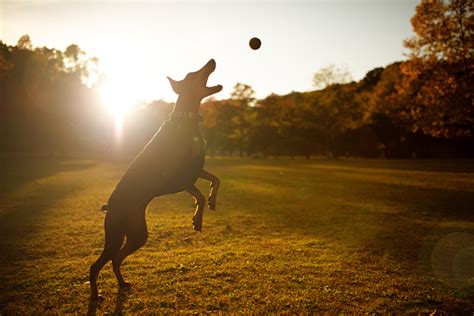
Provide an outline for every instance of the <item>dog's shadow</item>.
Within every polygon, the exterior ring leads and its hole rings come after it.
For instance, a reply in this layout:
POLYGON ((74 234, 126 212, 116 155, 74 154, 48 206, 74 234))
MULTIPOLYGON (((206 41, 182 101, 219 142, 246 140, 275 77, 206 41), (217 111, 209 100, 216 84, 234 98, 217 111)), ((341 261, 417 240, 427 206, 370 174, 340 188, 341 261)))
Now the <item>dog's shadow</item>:
MULTIPOLYGON (((119 289, 116 296, 115 307, 113 314, 114 315, 122 315, 123 313, 123 306, 126 301, 128 297, 129 291, 123 289, 119 289)), ((89 316, 94 316, 97 314, 97 310, 101 304, 103 300, 94 300, 90 299, 89 302, 87 314, 89 316)))
POLYGON ((119 289, 117 293, 115 305, 115 307, 113 315, 122 315, 123 306, 127 299, 130 292, 129 290, 119 289))

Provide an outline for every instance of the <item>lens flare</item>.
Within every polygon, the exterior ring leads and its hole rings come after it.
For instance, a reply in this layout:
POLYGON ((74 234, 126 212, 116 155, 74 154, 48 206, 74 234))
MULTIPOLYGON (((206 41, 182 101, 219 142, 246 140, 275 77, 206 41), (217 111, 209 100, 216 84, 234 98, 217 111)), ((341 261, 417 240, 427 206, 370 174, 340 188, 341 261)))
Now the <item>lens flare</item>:
POLYGON ((115 138, 117 143, 120 143, 122 138, 123 130, 124 119, 127 112, 136 104, 137 100, 135 96, 136 94, 125 84, 120 84, 116 82, 108 82, 102 86, 100 90, 100 96, 103 104, 107 109, 110 114, 114 117, 115 127, 115 138))

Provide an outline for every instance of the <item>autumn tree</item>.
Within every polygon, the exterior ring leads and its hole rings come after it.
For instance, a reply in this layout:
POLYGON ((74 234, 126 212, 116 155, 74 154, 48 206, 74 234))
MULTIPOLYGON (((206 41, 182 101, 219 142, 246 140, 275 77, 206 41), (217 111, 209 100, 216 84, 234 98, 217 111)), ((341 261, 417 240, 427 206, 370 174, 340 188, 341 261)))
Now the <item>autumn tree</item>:
POLYGON ((413 132, 421 131, 426 134, 438 137, 474 137, 474 108, 472 91, 474 91, 474 65, 473 61, 474 45, 474 2, 466 0, 424 0, 416 7, 416 12, 411 21, 415 35, 405 41, 405 45, 409 50, 409 60, 400 67, 404 77, 399 87, 399 102, 405 106, 401 109, 401 113, 413 132))
POLYGON ((313 81, 313 85, 317 90, 323 89, 330 86, 334 84, 343 84, 348 83, 352 81, 352 77, 349 70, 346 66, 338 66, 331 64, 320 69, 314 74, 313 81))
POLYGON ((27 34, 23 35, 22 35, 17 42, 17 47, 22 50, 32 50, 33 48, 32 42, 30 36, 27 34))
POLYGON ((236 115, 238 108, 232 100, 215 100, 211 98, 205 101, 201 106, 201 112, 204 118, 202 124, 202 129, 203 135, 206 140, 206 150, 211 156, 219 152, 223 154, 233 152, 237 146, 234 136, 234 127, 231 119, 236 115))
POLYGON ((384 68, 375 69, 368 73, 361 83, 371 79, 377 77, 372 89, 364 87, 362 94, 368 94, 369 109, 367 113, 369 114, 369 125, 374 132, 383 149, 384 157, 389 158, 396 157, 401 141, 408 130, 405 125, 400 113, 403 104, 398 103, 397 92, 397 88, 403 77, 400 69, 402 63, 396 62, 384 68))
POLYGON ((253 143, 253 147, 257 149, 265 157, 271 154, 276 155, 279 142, 282 137, 281 130, 281 126, 285 115, 281 109, 280 104, 281 97, 275 94, 271 94, 258 102, 255 109, 256 113, 256 119, 253 126, 254 128, 252 141, 253 143))
POLYGON ((243 83, 237 83, 234 87, 232 92, 231 93, 230 98, 234 100, 238 101, 240 107, 254 106, 255 104, 256 99, 255 92, 251 86, 243 83))
MULTIPOLYGON (((0 55, 0 79, 2 79, 6 74, 13 66, 13 64, 12 63, 7 61, 6 57, 1 54, 0 55)), ((6 45, 0 42, 0 51, 1 51, 7 47, 6 45)))
POLYGON ((432 62, 445 61, 451 63, 461 63, 467 66, 471 62, 474 46, 474 6, 473 2, 466 0, 422 0, 420 4, 417 6, 415 16, 412 17, 411 22, 415 35, 404 42, 405 46, 410 49, 410 57, 413 59, 420 59, 427 63, 432 62))
POLYGON ((313 127, 317 124, 311 115, 312 114, 309 110, 307 93, 293 92, 283 96, 273 94, 258 102, 256 107, 257 115, 254 126, 253 137, 254 146, 265 156, 270 155, 287 155, 291 156, 298 155, 303 155, 309 158, 314 151, 313 145, 315 138, 313 127))
POLYGON ((234 88, 231 94, 231 100, 236 107, 234 110, 235 111, 231 121, 233 128, 233 133, 231 138, 234 139, 238 147, 240 156, 243 156, 245 152, 248 152, 249 148, 252 126, 256 114, 254 107, 256 99, 255 96, 255 92, 251 86, 241 83, 237 83, 234 88))
POLYGON ((84 86, 83 82, 89 72, 85 69, 92 61, 82 52, 81 60, 77 59, 68 60, 74 53, 46 47, 34 47, 28 34, 20 37, 16 46, 8 46, 0 41, 0 90, 1 94, 0 111, 0 147, 16 150, 20 149, 53 151, 62 148, 78 147, 79 139, 87 138, 90 130, 88 122, 98 114, 97 107, 98 103, 92 90, 84 86))

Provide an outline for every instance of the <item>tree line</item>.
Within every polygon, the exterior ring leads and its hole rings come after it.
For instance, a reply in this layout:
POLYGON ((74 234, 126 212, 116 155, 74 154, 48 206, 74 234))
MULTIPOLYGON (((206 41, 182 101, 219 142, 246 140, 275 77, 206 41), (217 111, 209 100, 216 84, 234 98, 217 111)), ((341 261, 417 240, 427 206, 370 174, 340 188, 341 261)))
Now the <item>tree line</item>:
MULTIPOLYGON (((315 91, 295 92, 284 95, 273 94, 257 101, 253 88, 243 83, 236 84, 230 98, 225 100, 207 99, 200 108, 203 118, 202 131, 207 141, 207 150, 209 155, 272 156, 301 156, 310 157, 314 155, 400 158, 417 157, 474 157, 474 106, 472 96, 474 89, 473 73, 474 17, 473 3, 463 0, 421 0, 411 21, 415 35, 403 43, 409 52, 408 59, 371 70, 359 81, 353 81, 345 70, 330 66, 321 69, 314 76, 315 91)), ((118 148, 123 152, 137 153, 167 117, 172 108, 172 103, 157 101, 138 105, 124 118, 121 144, 117 147, 114 131, 114 123, 101 104, 98 85, 88 86, 90 79, 96 75, 98 60, 87 56, 77 45, 71 45, 63 51, 47 48, 34 48, 28 36, 22 36, 16 45, 10 46, 0 42, 0 146, 1 150, 65 152, 77 151, 96 152, 109 152, 118 148)))

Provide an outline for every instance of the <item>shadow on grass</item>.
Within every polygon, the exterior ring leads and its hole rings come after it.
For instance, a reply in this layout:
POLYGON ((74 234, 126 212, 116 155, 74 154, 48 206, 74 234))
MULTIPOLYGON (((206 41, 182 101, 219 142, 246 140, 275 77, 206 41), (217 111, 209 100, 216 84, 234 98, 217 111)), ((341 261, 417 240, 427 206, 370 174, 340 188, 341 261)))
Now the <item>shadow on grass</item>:
POLYGON ((35 179, 46 177, 60 172, 80 170, 92 167, 97 164, 88 160, 67 160, 55 158, 38 157, 34 159, 30 157, 0 157, 0 173, 2 176, 0 179, 0 198, 4 197, 24 184, 32 181, 35 179))
MULTIPOLYGON (((112 315, 123 315, 123 309, 124 305, 128 298, 129 292, 131 290, 127 290, 120 288, 119 287, 116 297, 115 303, 115 307, 113 312, 112 315)), ((89 301, 87 313, 88 316, 94 316, 97 314, 97 310, 101 308, 100 307, 102 300, 94 300, 90 299, 89 301)))
POLYGON ((80 162, 44 161, 28 159, 24 161, 8 162, 2 161, 2 171, 6 170, 7 176, 2 178, 2 190, 0 194, 0 254, 0 293, 5 296, 5 300, 0 301, 0 311, 4 308, 7 303, 12 301, 8 299, 9 293, 13 293, 20 288, 29 289, 27 276, 32 270, 28 267, 35 259, 54 256, 56 250, 51 250, 51 246, 41 247, 42 243, 51 243, 46 233, 42 238, 33 238, 34 234, 43 232, 52 218, 57 215, 56 202, 69 196, 82 189, 84 184, 66 176, 40 182, 35 182, 35 178, 46 177, 64 171, 84 169, 93 166, 91 162, 80 162), (14 189, 22 187, 20 194, 14 189))
POLYGON ((59 182, 55 183, 50 181, 42 183, 34 183, 37 179, 47 177, 61 172, 70 171, 75 171, 90 168, 96 164, 90 161, 66 161, 58 159, 50 159, 42 157, 36 159, 28 158, 21 158, 15 159, 2 157, 0 160, 0 172, 2 175, 0 182, 0 205, 2 208, 0 214, 0 229, 3 239, 14 236, 24 236, 31 232, 38 220, 44 210, 53 205, 53 202, 65 197, 80 188, 79 184, 74 182, 68 183, 59 182), (15 190, 29 183, 33 183, 32 191, 18 196, 14 195, 15 190), (24 226, 31 223, 31 226, 27 227, 24 226))
POLYGON ((444 288, 448 294, 453 290, 453 283, 460 296, 474 296, 474 244, 466 246, 474 237, 474 192, 456 189, 445 189, 422 187, 413 188, 405 185, 355 181, 348 179, 341 188, 329 182, 325 197, 318 187, 313 196, 299 197, 293 195, 293 201, 280 197, 250 189, 255 201, 272 201, 272 205, 279 205, 274 208, 266 208, 260 205, 251 205, 248 210, 260 209, 260 217, 272 219, 271 232, 280 231, 282 235, 300 234, 306 237, 310 236, 332 246, 335 251, 347 251, 354 253, 362 268, 364 264, 376 265, 379 270, 387 269, 395 274, 401 273, 404 278, 426 282, 427 286, 444 288), (465 245, 454 251, 460 237, 465 245), (451 258, 443 258, 451 254, 451 258))
POLYGON ((13 202, 13 204, 8 206, 0 215, 0 229, 1 233, 0 248, 1 257, 0 258, 0 266, 6 267, 4 264, 13 263, 18 260, 24 260, 33 251, 38 252, 42 249, 30 249, 29 244, 31 241, 29 236, 44 229, 44 224, 48 221, 47 217, 51 215, 45 212, 54 206, 54 201, 62 199, 81 189, 81 185, 71 184, 66 187, 62 184, 47 183, 41 186, 39 195, 31 197, 23 201, 18 200, 13 202))
POLYGON ((474 220, 474 191, 440 189, 436 188, 408 188, 404 185, 388 184, 376 184, 373 189, 378 191, 370 198, 378 201, 381 204, 385 202, 394 203, 397 208, 399 213, 405 214, 413 218, 420 217, 439 220, 449 220, 470 221, 474 220))
POLYGON ((130 290, 119 288, 116 298, 115 307, 113 314, 114 315, 122 315, 123 313, 123 308, 124 304, 128 298, 129 292, 130 290))
POLYGON ((227 168, 236 166, 236 160, 240 166, 250 166, 256 169, 260 168, 263 170, 283 168, 306 168, 313 169, 317 168, 326 169, 339 169, 343 170, 352 169, 358 170, 362 169, 385 170, 389 170, 405 172, 407 171, 424 172, 474 173, 474 159, 442 159, 436 160, 432 159, 402 160, 389 159, 385 160, 379 159, 336 159, 316 158, 309 160, 304 160, 284 158, 278 159, 271 158, 267 159, 224 159, 208 158, 206 163, 218 168, 227 168))
POLYGON ((2 175, 0 182, 0 198, 5 202, 0 204, 3 208, 0 213, 0 229, 4 235, 6 231, 13 231, 17 228, 22 227, 26 219, 29 221, 41 215, 42 211, 52 205, 52 201, 56 201, 72 193, 80 187, 77 183, 54 183, 50 182, 40 183, 35 183, 36 179, 47 177, 61 172, 70 171, 76 171, 93 167, 96 163, 89 161, 68 161, 57 159, 39 158, 35 159, 29 158, 20 158, 16 159, 0 157, 0 172, 2 175), (24 185, 34 183, 33 193, 27 192, 26 199, 21 196, 16 196, 12 193, 24 185))
POLYGON ((253 205, 248 208, 253 215, 254 209, 259 209, 264 217, 273 218, 282 225, 282 229, 331 239, 341 244, 367 250, 372 254, 382 256, 388 252, 392 254, 394 259, 402 263, 416 263, 419 258, 419 252, 425 237, 434 229, 441 225, 450 223, 453 227, 446 230, 447 233, 459 230, 474 234, 474 227, 468 223, 474 223, 474 192, 457 190, 445 190, 434 188, 411 188, 404 185, 375 183, 366 183, 362 186, 349 182, 347 191, 336 191, 330 188, 319 205, 318 192, 312 197, 289 201, 276 197, 271 194, 252 190, 253 200, 258 201, 272 200, 272 204, 280 207, 268 209, 253 205))
POLYGON ((400 171, 404 172, 408 171, 423 172, 437 172, 460 173, 474 173, 474 159, 444 160, 421 160, 388 160, 352 159, 347 160, 342 159, 340 160, 316 160, 316 161, 306 165, 310 167, 321 167, 326 166, 330 168, 373 169, 400 171))

